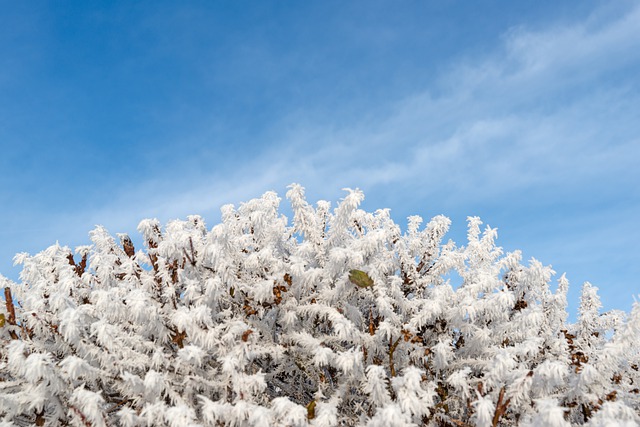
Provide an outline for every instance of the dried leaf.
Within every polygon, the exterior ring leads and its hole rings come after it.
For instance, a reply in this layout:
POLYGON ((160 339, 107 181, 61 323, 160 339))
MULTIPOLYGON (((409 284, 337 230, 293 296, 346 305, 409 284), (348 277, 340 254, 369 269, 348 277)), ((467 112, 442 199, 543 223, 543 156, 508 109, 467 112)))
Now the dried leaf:
POLYGON ((360 270, 352 269, 349 273, 349 279, 352 283, 361 288, 365 288, 373 286, 374 282, 366 272, 360 270))
POLYGON ((315 412, 316 402, 317 401, 313 400, 307 405, 307 418, 310 420, 315 418, 315 412))

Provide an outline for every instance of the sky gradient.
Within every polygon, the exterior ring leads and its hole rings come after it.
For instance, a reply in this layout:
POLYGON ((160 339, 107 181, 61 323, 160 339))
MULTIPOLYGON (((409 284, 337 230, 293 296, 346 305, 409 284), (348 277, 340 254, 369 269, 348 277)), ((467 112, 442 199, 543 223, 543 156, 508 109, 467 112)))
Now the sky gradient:
POLYGON ((422 1, 284 2, 257 1, 173 2, 67 2, 63 4, 2 2, 0 40, 0 273, 14 280, 18 276, 11 259, 18 252, 37 253, 57 241, 71 247, 88 243, 88 232, 97 224, 133 235, 140 219, 151 217, 166 221, 200 213, 213 226, 224 203, 239 203, 273 189, 284 198, 287 185, 295 181, 306 187, 309 200, 340 200, 344 186, 364 189, 364 209, 390 208, 394 219, 404 225, 408 215, 447 215, 454 221, 450 237, 464 245, 467 216, 478 216, 499 231, 498 243, 508 251, 521 248, 525 259, 535 257, 570 279, 570 311, 575 312, 581 284, 587 280, 599 288, 605 309, 629 309, 640 288, 640 232, 636 223, 640 216, 640 5, 632 1, 507 2, 422 1))

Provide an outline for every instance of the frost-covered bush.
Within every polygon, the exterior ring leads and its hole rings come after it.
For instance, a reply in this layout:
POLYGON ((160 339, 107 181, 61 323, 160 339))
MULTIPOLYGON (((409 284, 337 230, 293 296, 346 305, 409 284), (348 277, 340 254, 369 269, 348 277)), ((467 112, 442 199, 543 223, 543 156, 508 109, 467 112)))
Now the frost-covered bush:
POLYGON ((221 223, 209 230, 198 215, 162 226, 155 220, 143 220, 138 228, 147 246, 137 252, 127 234, 113 237, 101 226, 90 233, 92 245, 75 249, 55 245, 36 255, 17 255, 16 262, 23 265, 20 285, 2 278, 7 298, 0 316, 0 425, 149 426, 307 426, 361 425, 378 426, 497 426, 637 425, 640 421, 640 304, 629 314, 616 311, 601 314, 595 286, 584 284, 577 323, 568 325, 566 307, 567 281, 563 275, 556 286, 551 284, 553 271, 534 260, 523 266, 519 252, 504 254, 495 244, 496 230, 482 227, 479 218, 469 218, 467 245, 463 247, 443 241, 450 221, 440 215, 421 227, 421 218, 412 216, 404 234, 385 209, 370 213, 357 209, 364 194, 352 190, 333 211, 327 201, 309 206, 299 185, 292 185, 287 195, 293 211, 292 226, 278 210, 280 199, 272 192, 238 207, 224 206, 221 223))

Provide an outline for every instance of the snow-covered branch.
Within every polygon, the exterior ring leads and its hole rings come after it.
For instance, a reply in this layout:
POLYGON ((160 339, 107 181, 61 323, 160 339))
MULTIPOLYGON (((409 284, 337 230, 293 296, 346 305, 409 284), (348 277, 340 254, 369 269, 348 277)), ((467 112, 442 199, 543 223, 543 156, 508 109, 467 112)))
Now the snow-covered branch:
POLYGON ((563 274, 554 293, 551 289, 553 271, 535 260, 523 265, 519 252, 505 254, 496 244, 497 231, 469 217, 468 240, 463 247, 443 240, 451 221, 438 215, 421 228, 422 218, 413 216, 404 235, 385 210, 368 213, 358 208, 365 195, 352 189, 332 212, 329 202, 307 203, 302 186, 292 185, 287 193, 293 212, 292 225, 279 211, 280 199, 273 191, 239 206, 223 206, 221 223, 209 229, 199 215, 162 225, 156 220, 143 220, 138 227, 146 246, 136 249, 127 233, 115 238, 100 226, 89 234, 93 244, 72 250, 57 244, 34 256, 19 254, 15 260, 23 266, 20 284, 1 278, 6 303, 0 309, 0 425, 153 426, 308 426, 358 425, 385 426, 607 425, 608 421, 637 426, 640 420, 640 305, 629 314, 617 311, 601 313, 596 287, 584 284, 577 324, 567 324, 566 297, 568 282, 563 274), (449 280, 450 273, 463 280, 454 286, 449 280))

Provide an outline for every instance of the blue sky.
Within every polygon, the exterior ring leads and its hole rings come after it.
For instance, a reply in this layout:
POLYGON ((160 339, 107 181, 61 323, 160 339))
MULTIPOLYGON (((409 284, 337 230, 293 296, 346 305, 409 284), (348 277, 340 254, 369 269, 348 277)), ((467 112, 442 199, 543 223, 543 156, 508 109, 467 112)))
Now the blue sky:
POLYGON ((301 182, 310 200, 339 200, 345 186, 365 190, 365 209, 389 208, 402 225, 407 215, 447 215, 454 221, 451 238, 463 244, 467 215, 477 215, 500 232, 498 243, 507 250, 522 249, 526 259, 534 257, 566 274, 571 282, 570 303, 574 312, 583 280, 600 287, 604 307, 628 310, 640 289, 640 233, 637 226, 640 210, 640 8, 634 1, 545 1, 531 2, 446 0, 442 1, 196 2, 81 2, 47 3, 2 1, 0 25, 0 273, 15 279, 18 273, 11 260, 17 251, 35 253, 58 241, 71 247, 88 243, 88 232, 98 223, 112 231, 134 233, 140 218, 156 217, 164 221, 197 213, 215 225, 221 204, 242 202, 272 189, 284 196, 288 183, 301 182))

